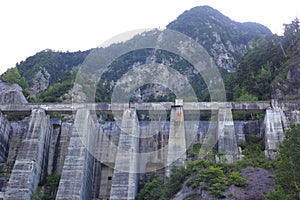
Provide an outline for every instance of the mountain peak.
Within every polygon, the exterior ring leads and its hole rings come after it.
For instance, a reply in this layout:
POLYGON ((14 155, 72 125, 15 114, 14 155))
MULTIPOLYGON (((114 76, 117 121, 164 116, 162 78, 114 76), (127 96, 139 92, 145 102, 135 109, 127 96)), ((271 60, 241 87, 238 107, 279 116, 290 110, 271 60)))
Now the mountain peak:
POLYGON ((217 10, 209 6, 198 6, 186 11, 175 20, 167 25, 167 28, 183 33, 197 41, 202 45, 213 58, 217 65, 229 71, 234 71, 237 64, 241 57, 246 53, 248 45, 254 40, 256 40, 263 36, 272 34, 268 28, 260 24, 252 22, 242 23, 234 21, 217 10))

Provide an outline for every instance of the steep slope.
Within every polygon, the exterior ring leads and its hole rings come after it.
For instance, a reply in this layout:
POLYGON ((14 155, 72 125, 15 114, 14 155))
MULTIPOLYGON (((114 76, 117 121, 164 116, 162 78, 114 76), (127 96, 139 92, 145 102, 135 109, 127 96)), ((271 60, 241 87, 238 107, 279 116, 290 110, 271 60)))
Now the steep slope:
POLYGON ((300 98, 299 94, 300 80, 300 68, 299 64, 300 60, 300 23, 297 18, 289 24, 284 25, 284 36, 273 35, 264 37, 260 39, 253 44, 252 48, 248 50, 241 60, 237 68, 233 89, 235 94, 232 96, 243 97, 239 99, 249 100, 249 98, 245 99, 247 96, 253 99, 264 100, 274 99, 287 100, 295 100, 300 98))
POLYGON ((276 78, 272 85, 271 97, 274 99, 292 100, 299 99, 300 99, 300 41, 297 42, 296 48, 295 55, 294 55, 286 61, 286 62, 283 66, 283 72, 278 76, 276 78))
MULTIPOLYGON (((218 66, 224 69, 221 73, 224 74, 235 71, 237 65, 251 43, 263 36, 271 34, 270 30, 262 25, 254 23, 239 23, 233 21, 216 10, 207 6, 200 6, 185 12, 167 26, 168 29, 175 30, 190 36, 201 44, 213 58, 218 66)), ((31 96, 36 99, 42 97, 41 101, 57 101, 61 95, 61 91, 66 92, 71 88, 72 84, 68 82, 61 85, 55 85, 64 81, 65 72, 69 72, 78 67, 84 61, 86 57, 91 51, 77 52, 72 53, 68 52, 55 52, 50 50, 46 50, 36 54, 16 65, 20 73, 28 82, 31 96)), ((203 80, 195 79, 192 67, 187 61, 169 52, 159 51, 154 51, 150 49, 142 49, 142 50, 131 52, 115 60, 111 65, 109 70, 101 81, 98 88, 103 93, 97 93, 96 98, 97 101, 110 101, 109 97, 116 81, 125 73, 134 66, 138 66, 150 62, 167 65, 188 77, 200 101, 209 101, 210 97, 205 84, 203 80)), ((136 91, 136 95, 132 98, 142 96, 142 101, 169 101, 174 99, 174 95, 166 88, 156 85, 148 85, 136 91)))
POLYGON ((91 50, 80 52, 82 51, 76 52, 57 52, 50 50, 45 50, 35 54, 34 56, 29 57, 24 61, 18 63, 16 67, 17 67, 22 77, 25 77, 28 83, 30 88, 30 92, 33 97, 37 97, 38 94, 46 90, 51 86, 59 82, 63 81, 64 72, 69 71, 69 72, 78 67, 84 60, 90 51, 91 50))
POLYGON ((200 43, 208 52, 212 56, 219 67, 223 67, 229 71, 234 71, 237 64, 241 58, 247 51, 247 47, 250 43, 250 42, 258 39, 262 36, 272 34, 268 28, 260 24, 251 22, 241 23, 233 21, 218 11, 208 6, 199 6, 183 13, 174 21, 169 24, 167 28, 181 32, 191 37, 200 43))

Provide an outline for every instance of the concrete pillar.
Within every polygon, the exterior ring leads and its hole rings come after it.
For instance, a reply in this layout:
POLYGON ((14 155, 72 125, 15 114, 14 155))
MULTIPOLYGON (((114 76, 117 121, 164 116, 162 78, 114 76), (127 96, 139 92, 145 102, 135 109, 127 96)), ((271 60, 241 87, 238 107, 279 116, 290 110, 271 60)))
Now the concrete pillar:
POLYGON ((81 109, 77 111, 75 120, 69 144, 68 149, 63 168, 58 190, 56 198, 58 200, 67 199, 90 200, 92 195, 93 181, 93 173, 94 159, 93 155, 94 143, 96 139, 98 131, 98 126, 94 122, 89 110, 81 109))
POLYGON ((291 123, 296 124, 300 124, 300 111, 291 111, 291 123))
POLYGON ((264 122, 264 132, 265 152, 266 156, 267 156, 271 159, 275 159, 276 157, 280 142, 284 141, 284 131, 289 128, 288 125, 287 119, 284 114, 283 110, 278 107, 272 107, 274 108, 267 109, 266 112, 264 122))
POLYGON ((55 173, 61 174, 62 172, 63 167, 66 155, 67 155, 68 148, 71 135, 72 131, 73 125, 72 123, 63 122, 61 126, 61 130, 60 135, 56 149, 55 154, 55 161, 54 159, 55 164, 53 169, 55 173))
POLYGON ((175 105, 171 107, 170 122, 170 128, 169 132, 168 149, 167 159, 166 172, 166 176, 169 176, 173 167, 176 166, 182 166, 185 164, 186 160, 186 153, 187 149, 186 144, 185 130, 184 123, 184 118, 183 107, 181 102, 175 102, 175 105))
POLYGON ((8 200, 22 199, 23 200, 29 200, 35 191, 39 183, 47 171, 48 157, 50 142, 51 137, 52 127, 49 116, 47 116, 44 110, 40 109, 36 109, 32 111, 28 129, 21 143, 19 151, 9 180, 5 194, 5 199, 8 200))
POLYGON ((122 121, 121 128, 122 130, 120 136, 118 145, 118 149, 116 157, 114 173, 112 179, 112 185, 110 197, 111 200, 134 200, 137 192, 138 187, 138 162, 139 142, 139 128, 137 116, 135 109, 128 109, 124 111, 122 121))
POLYGON ((11 127, 9 122, 4 115, 0 112, 0 163, 6 162, 8 154, 9 146, 10 135, 11 131, 11 127))
POLYGON ((219 159, 223 159, 221 158, 224 157, 228 163, 233 163, 235 159, 238 159, 240 153, 238 148, 234 125, 232 118, 232 113, 230 108, 220 108, 218 112, 218 149, 219 159))

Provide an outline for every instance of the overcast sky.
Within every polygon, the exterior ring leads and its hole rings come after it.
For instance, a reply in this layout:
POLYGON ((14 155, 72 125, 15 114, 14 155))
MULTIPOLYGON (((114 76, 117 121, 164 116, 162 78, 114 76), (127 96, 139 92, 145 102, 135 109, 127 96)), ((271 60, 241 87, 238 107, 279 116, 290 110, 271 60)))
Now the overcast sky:
POLYGON ((296 0, 277 0, 273 1, 267 0, 253 0, 249 1, 241 0, 0 0, 0 74, 4 72, 7 68, 14 67, 16 63, 21 61, 41 50, 50 49, 64 51, 70 51, 85 50, 96 47, 105 41, 118 34, 135 29, 146 28, 165 28, 166 25, 186 10, 199 5, 209 5, 218 10, 235 21, 242 22, 250 21, 260 23, 270 28, 273 33, 282 34, 283 28, 282 24, 291 22, 295 17, 300 16, 300 1, 296 0))

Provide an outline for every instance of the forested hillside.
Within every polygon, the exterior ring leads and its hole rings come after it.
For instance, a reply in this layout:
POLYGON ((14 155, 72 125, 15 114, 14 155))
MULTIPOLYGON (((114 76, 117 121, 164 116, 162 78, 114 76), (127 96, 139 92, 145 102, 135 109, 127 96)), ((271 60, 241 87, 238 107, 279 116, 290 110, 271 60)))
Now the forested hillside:
MULTIPOLYGON (((299 20, 297 19, 283 26, 284 36, 273 35, 267 27, 256 23, 241 23, 233 21, 216 10, 207 6, 200 6, 185 12, 167 26, 167 28, 181 32, 191 37, 202 45, 213 58, 220 70, 225 85, 228 101, 240 101, 267 100, 271 98, 286 99, 299 99, 299 57, 300 51, 299 32, 299 20)), ((2 79, 18 83, 22 86, 24 93, 30 101, 64 101, 63 95, 71 89, 76 76, 77 69, 84 60, 91 50, 80 52, 57 52, 49 50, 44 50, 17 64, 17 70, 10 70, 2 76, 2 79)), ((194 89, 199 101, 210 101, 210 97, 206 86, 202 78, 193 73, 193 67, 187 61, 172 53, 160 50, 142 49, 124 55, 114 61, 100 80, 96 96, 96 101, 109 102, 112 91, 117 80, 132 67, 142 65, 150 61, 169 66, 187 77, 194 89)), ((175 97, 171 91, 159 85, 147 84, 133 94, 132 100, 137 100, 135 95, 142 96, 138 101, 172 101, 175 97)))

